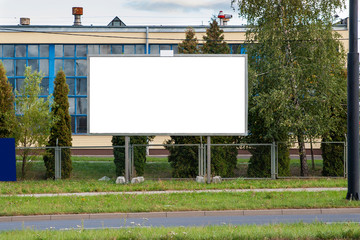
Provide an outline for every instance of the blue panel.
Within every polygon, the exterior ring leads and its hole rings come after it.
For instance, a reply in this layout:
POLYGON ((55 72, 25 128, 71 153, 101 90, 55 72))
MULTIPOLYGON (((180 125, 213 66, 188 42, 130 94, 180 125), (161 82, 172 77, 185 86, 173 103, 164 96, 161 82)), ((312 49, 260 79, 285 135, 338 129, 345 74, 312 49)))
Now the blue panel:
POLYGON ((16 168, 15 147, 15 142, 14 138, 0 138, 0 161, 1 165, 0 170, 0 181, 16 181, 16 168))
POLYGON ((53 94, 54 90, 54 82, 56 74, 55 69, 55 45, 49 45, 49 94, 53 94))

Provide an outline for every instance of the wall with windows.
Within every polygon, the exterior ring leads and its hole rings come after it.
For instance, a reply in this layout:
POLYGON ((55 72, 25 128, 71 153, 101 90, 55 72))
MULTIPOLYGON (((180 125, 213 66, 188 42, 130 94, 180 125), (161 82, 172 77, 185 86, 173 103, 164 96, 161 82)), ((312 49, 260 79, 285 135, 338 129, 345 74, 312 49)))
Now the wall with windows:
MULTIPOLYGON (((83 134, 87 132, 87 55, 89 54, 159 54, 161 50, 172 50, 178 54, 178 44, 150 44, 147 53, 145 44, 87 44, 89 45, 81 44, 2 44, 0 47, 0 59, 4 64, 7 71, 7 76, 14 89, 19 90, 23 83, 25 78, 24 73, 26 66, 31 66, 32 70, 41 71, 44 77, 41 84, 42 90, 41 97, 45 97, 53 93, 54 87, 53 83, 58 70, 63 69, 65 72, 69 89, 69 111, 71 116, 72 132, 75 134, 83 134)), ((244 53, 244 46, 237 44, 230 45, 231 53, 244 53)))

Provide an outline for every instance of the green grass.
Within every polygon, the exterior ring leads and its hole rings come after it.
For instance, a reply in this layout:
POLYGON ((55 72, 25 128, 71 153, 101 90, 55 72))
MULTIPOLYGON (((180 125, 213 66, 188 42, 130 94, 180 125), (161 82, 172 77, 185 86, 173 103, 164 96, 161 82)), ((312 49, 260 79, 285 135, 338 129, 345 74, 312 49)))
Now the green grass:
MULTIPOLYGON (((0 239, 16 239, 20 240, 47 239, 55 240, 76 239, 98 239, 98 240, 113 239, 189 239, 199 240, 206 239, 263 239, 360 239, 360 229, 358 223, 336 223, 332 224, 318 223, 306 224, 308 223, 295 223, 293 224, 257 225, 246 225, 236 226, 232 225, 216 226, 194 227, 175 227, 167 228, 163 227, 157 228, 144 228, 140 227, 115 229, 87 230, 80 228, 67 231, 57 231, 49 230, 41 231, 31 230, 13 231, 1 232, 0 239)), ((119 220, 119 227, 122 227, 122 223, 119 220)))
MULTIPOLYGON (((96 164, 97 162, 109 164, 106 166, 110 172, 109 174, 113 174, 111 169, 114 169, 113 156, 106 157, 102 156, 72 156, 74 167, 74 172, 73 176, 75 179, 79 179, 83 177, 86 179, 92 178, 96 178, 104 176, 107 172, 104 168, 96 164), (89 163, 94 164, 84 167, 85 170, 76 171, 81 168, 75 165, 80 162, 83 163, 89 163), (93 177, 88 176, 85 171, 86 170, 89 172, 93 172, 95 173, 93 177), (91 170, 92 167, 98 169, 99 174, 96 174, 96 171, 91 170)), ((145 171, 145 177, 154 179, 163 178, 170 178, 172 170, 169 163, 167 157, 153 157, 149 156, 151 157, 147 157, 147 163, 145 171)), ((42 179, 44 175, 45 168, 40 166, 42 164, 43 165, 41 157, 36 157, 33 163, 34 167, 26 179, 42 179), (39 167, 35 165, 39 162, 39 167)), ((247 177, 247 170, 249 166, 249 159, 238 158, 237 167, 234 171, 234 177, 247 177)), ((323 163, 323 161, 316 159, 315 162, 315 169, 312 169, 312 163, 310 159, 308 159, 309 172, 309 176, 319 177, 321 174, 323 163)), ((299 159, 290 159, 290 168, 291 176, 300 176, 300 163, 299 159)), ((18 168, 20 168, 20 164, 18 161, 18 168)), ((17 158, 19 161, 20 159, 18 156, 17 158)))
POLYGON ((114 157, 112 156, 107 157, 103 156, 73 156, 71 157, 72 161, 106 161, 104 162, 108 161, 112 162, 114 161, 114 157))
POLYGON ((245 180, 241 179, 226 181, 216 184, 202 184, 191 180, 187 181, 177 181, 173 180, 169 181, 156 181, 146 180, 140 184, 129 184, 123 185, 115 184, 115 180, 107 181, 100 181, 92 179, 84 180, 59 180, 55 181, 51 180, 31 180, 12 182, 0 182, 0 194, 21 194, 44 193, 90 192, 111 192, 134 191, 154 191, 177 190, 194 190, 217 189, 238 189, 279 188, 298 188, 321 187, 346 187, 347 183, 346 179, 289 179, 267 180, 245 180))
POLYGON ((174 211, 226 210, 247 209, 263 209, 306 208, 306 209, 317 208, 360 207, 360 201, 349 201, 345 199, 346 191, 325 191, 323 192, 250 192, 240 193, 228 192, 208 193, 204 192, 200 193, 182 193, 160 194, 144 194, 140 195, 130 194, 91 196, 68 196, 46 197, 18 197, 14 196, 0 197, 0 215, 4 216, 44 214, 69 214, 92 213, 131 212, 151 212, 174 211))

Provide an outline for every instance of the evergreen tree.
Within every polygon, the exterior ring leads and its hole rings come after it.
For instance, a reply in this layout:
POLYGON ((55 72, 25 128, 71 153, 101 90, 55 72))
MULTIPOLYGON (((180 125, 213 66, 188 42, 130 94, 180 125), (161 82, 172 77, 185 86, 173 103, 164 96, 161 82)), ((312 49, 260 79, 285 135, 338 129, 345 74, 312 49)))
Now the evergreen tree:
MULTIPOLYGON (((140 176, 144 175, 144 169, 146 162, 146 147, 144 146, 136 146, 133 153, 134 155, 134 159, 135 175, 140 176)), ((122 147, 118 147, 120 148, 115 148, 113 149, 114 155, 114 161, 116 168, 116 175, 119 176, 124 176, 125 170, 125 149, 122 147)), ((138 136, 134 136, 130 137, 130 144, 146 144, 154 137, 138 136)), ((112 145, 114 146, 124 146, 125 144, 125 137, 121 136, 113 136, 112 139, 112 145)))
POLYGON ((198 42, 197 38, 195 36, 194 28, 188 27, 185 33, 186 37, 186 39, 184 40, 178 45, 179 53, 186 54, 195 54, 199 53, 198 42))
POLYGON ((12 87, 8 80, 6 76, 6 71, 2 62, 0 60, 0 138, 6 138, 15 137, 15 132, 16 134, 15 127, 16 127, 15 123, 16 119, 15 118, 14 99, 14 95, 12 91, 12 87))
MULTIPOLYGON (((166 148, 170 151, 169 161, 173 169, 172 173, 173 177, 196 177, 198 173, 198 146, 171 146, 166 148)), ((237 148, 235 147, 216 146, 211 148, 211 169, 212 175, 219 175, 223 177, 233 177, 237 162, 237 148)), ((206 32, 206 36, 202 37, 206 41, 202 49, 202 53, 209 54, 227 54, 231 52, 227 44, 224 40, 223 32, 215 20, 210 24, 210 28, 206 32)), ((200 137, 190 136, 171 136, 171 139, 166 142, 168 144, 200 144, 200 137)), ((236 143, 237 139, 236 137, 223 137, 215 136, 211 138, 212 143, 219 143, 223 144, 236 143)), ((192 39, 194 35, 192 31, 188 31, 187 34, 186 39, 192 39)), ((197 49, 195 45, 196 41, 193 41, 190 49, 197 49)), ((198 51, 194 52, 187 51, 186 53, 199 53, 198 51)), ((187 46, 184 41, 182 46, 187 46)), ((206 142, 205 137, 202 141, 206 142)))
POLYGON ((249 114, 256 116, 249 124, 251 133, 255 128, 263 126, 264 132, 257 138, 261 140, 264 135, 276 141, 285 136, 276 132, 287 132, 289 137, 297 140, 301 169, 300 173, 303 177, 308 175, 308 168, 305 147, 305 142, 308 137, 320 137, 325 133, 330 131, 333 127, 331 116, 331 104, 340 105, 346 97, 343 91, 346 81, 339 80, 340 72, 342 72, 345 65, 344 49, 339 41, 340 34, 334 33, 332 27, 334 13, 343 5, 343 0, 326 0, 322 1, 314 0, 305 1, 297 0, 260 1, 252 0, 232 0, 239 5, 239 15, 247 19, 248 23, 247 39, 249 67, 255 72, 254 79, 249 79, 252 90, 249 94, 249 114), (261 126, 256 123, 262 122, 261 126))
POLYGON ((202 38, 205 42, 202 48, 202 53, 207 54, 228 54, 230 53, 230 49, 228 45, 224 40, 223 30, 220 27, 216 20, 214 19, 210 24, 210 29, 209 27, 206 31, 206 35, 202 38))
MULTIPOLYGON (((53 116, 55 120, 54 124, 51 129, 50 133, 50 137, 47 146, 54 147, 58 142, 58 146, 64 146, 68 147, 72 146, 72 142, 71 119, 69 112, 69 105, 68 98, 69 88, 66 82, 66 77, 64 71, 60 70, 57 74, 54 83, 54 102, 53 106, 51 110, 53 116)), ((71 152, 69 148, 62 148, 61 151, 61 177, 65 179, 71 176, 72 169, 71 152)), ((43 158, 46 168, 46 177, 53 179, 55 176, 55 151, 52 147, 52 149, 47 149, 46 153, 43 158)))

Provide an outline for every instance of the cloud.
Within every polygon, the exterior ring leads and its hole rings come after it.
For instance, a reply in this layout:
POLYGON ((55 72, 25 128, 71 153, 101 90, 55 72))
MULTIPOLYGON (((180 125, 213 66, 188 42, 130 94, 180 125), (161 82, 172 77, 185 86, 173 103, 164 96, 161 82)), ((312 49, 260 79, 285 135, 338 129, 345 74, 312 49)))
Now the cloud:
POLYGON ((197 12, 201 10, 209 9, 217 11, 219 10, 228 9, 231 5, 229 0, 222 1, 206 0, 183 0, 179 1, 169 0, 155 0, 151 1, 147 0, 134 0, 127 3, 126 2, 126 6, 135 10, 155 12, 197 12))

